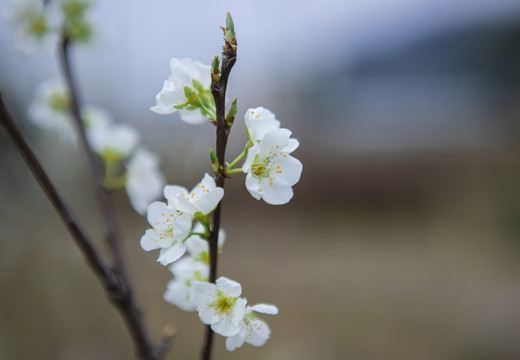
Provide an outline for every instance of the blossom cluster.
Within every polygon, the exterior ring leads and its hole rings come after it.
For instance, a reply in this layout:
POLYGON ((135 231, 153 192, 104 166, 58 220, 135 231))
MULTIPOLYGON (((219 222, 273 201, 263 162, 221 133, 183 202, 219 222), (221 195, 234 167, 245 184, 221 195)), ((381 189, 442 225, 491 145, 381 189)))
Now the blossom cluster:
MULTIPOLYGON (((249 307, 247 301, 242 295, 241 284, 222 276, 213 283, 209 282, 210 267, 208 242, 212 225, 209 215, 215 208, 224 195, 224 190, 217 186, 212 177, 205 173, 203 180, 190 191, 177 185, 169 185, 164 188, 165 202, 154 202, 148 208, 148 221, 151 226, 141 238, 141 247, 147 251, 159 249, 158 263, 168 266, 174 277, 167 285, 163 299, 185 311, 197 311, 201 321, 210 326, 214 332, 226 337, 226 347, 230 352, 246 343, 261 347, 270 336, 270 328, 263 320, 259 319, 257 313, 278 314, 277 306, 267 304, 257 304, 249 307)), ((262 107, 247 109, 244 118, 248 139, 243 152, 224 168, 226 177, 242 171, 245 175, 245 186, 254 199, 261 199, 270 204, 279 205, 288 203, 293 196, 292 188, 299 180, 302 170, 302 163, 291 155, 299 146, 299 141, 291 137, 291 131, 283 128, 272 112, 262 107), (245 157, 242 168, 234 167, 245 157)), ((170 60, 171 73, 165 82, 162 89, 156 96, 156 105, 150 108, 156 113, 166 115, 179 111, 182 120, 190 124, 215 123, 215 105, 211 92, 211 74, 210 67, 187 58, 170 60)), ((219 233, 219 252, 222 247, 225 236, 222 229, 219 233)), ((227 124, 232 125, 236 111, 236 102, 232 104, 233 120, 227 124)), ((215 164, 212 157, 215 172, 222 171, 215 164)))
MULTIPOLYGON (((251 307, 247 306, 247 300, 241 297, 241 285, 224 277, 219 278, 214 285, 209 282, 209 250, 207 241, 209 234, 208 216, 220 202, 224 194, 224 189, 217 187, 213 178, 206 173, 202 180, 190 191, 183 187, 175 185, 167 185, 164 189, 165 202, 154 202, 148 206, 147 219, 152 228, 145 231, 140 243, 144 251, 159 250, 158 262, 164 266, 168 265, 174 277, 168 284, 164 299, 185 311, 198 311, 200 319, 204 324, 210 325, 213 331, 227 338, 226 347, 230 351, 241 346, 245 342, 258 346, 264 345, 270 335, 270 330, 267 324, 258 318, 253 312, 275 314, 279 311, 274 305, 260 304, 251 307), (191 227, 195 219, 195 225, 191 227)), ((219 249, 225 241, 225 231, 219 230, 219 249)))
MULTIPOLYGON (((103 160, 105 164, 105 188, 110 189, 125 188, 133 208, 140 214, 145 214, 150 203, 159 197, 165 184, 165 180, 159 168, 159 157, 140 144, 140 133, 133 127, 125 123, 114 122, 110 114, 105 110, 95 106, 86 105, 81 108, 81 116, 86 132, 87 139, 93 151, 97 153, 103 160)), ((70 93, 64 82, 60 79, 54 79, 42 83, 35 89, 35 97, 28 109, 28 117, 35 125, 58 133, 61 139, 66 142, 77 143, 73 124, 74 120, 70 108, 70 93)))
POLYGON ((31 53, 40 48, 50 50, 57 45, 57 34, 62 28, 69 41, 77 43, 86 43, 92 38, 93 32, 93 27, 86 14, 91 5, 90 0, 62 0, 49 2, 41 0, 9 0, 6 7, 3 10, 3 14, 6 19, 11 25, 15 31, 14 42, 17 49, 25 53, 31 53))
MULTIPOLYGON (((243 171, 246 175, 246 188, 255 199, 261 199, 270 204, 279 205, 288 203, 293 196, 292 186, 298 182, 302 171, 302 163, 290 154, 299 147, 299 141, 291 137, 292 132, 287 129, 280 128, 280 122, 271 111, 262 107, 246 110, 244 118, 249 139, 244 151, 232 164, 234 165, 247 155, 246 159, 241 170, 228 167, 227 172, 234 172, 243 171)), ((158 114, 171 114, 179 109, 182 120, 190 124, 201 124, 205 122, 214 120, 214 103, 206 100, 204 96, 211 93, 209 88, 211 82, 210 65, 206 66, 190 59, 174 59, 170 60, 171 73, 156 97, 156 105, 150 109, 158 114)))

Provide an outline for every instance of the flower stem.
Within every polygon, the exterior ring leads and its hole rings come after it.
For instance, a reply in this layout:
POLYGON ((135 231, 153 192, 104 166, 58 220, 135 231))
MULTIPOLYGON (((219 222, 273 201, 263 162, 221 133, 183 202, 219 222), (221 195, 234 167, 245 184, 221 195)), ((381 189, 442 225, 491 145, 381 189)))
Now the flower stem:
POLYGON ((242 173, 243 171, 243 169, 242 168, 239 168, 235 169, 226 171, 227 176, 228 175, 231 175, 237 173, 242 173))
POLYGON ((246 144, 242 153, 234 160, 229 164, 227 166, 226 173, 229 174, 230 174, 233 169, 233 168, 241 159, 247 155, 249 148, 253 146, 253 144, 250 139, 247 144, 246 144))

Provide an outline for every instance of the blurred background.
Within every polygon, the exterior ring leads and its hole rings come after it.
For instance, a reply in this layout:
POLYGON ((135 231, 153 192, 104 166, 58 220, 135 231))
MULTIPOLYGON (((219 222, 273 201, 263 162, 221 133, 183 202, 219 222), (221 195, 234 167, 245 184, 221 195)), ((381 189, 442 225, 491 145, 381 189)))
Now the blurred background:
MULTIPOLYGON (((215 143, 213 126, 188 126, 175 115, 161 116, 148 111, 169 72, 168 62, 171 57, 189 57, 207 63, 220 51, 226 11, 233 13, 238 39, 238 60, 229 81, 229 98, 238 97, 239 115, 250 107, 263 106, 271 109, 302 143, 295 155, 305 165, 301 181, 294 187, 295 197, 288 205, 277 207, 256 201, 247 192, 240 175, 227 182, 222 222, 228 236, 218 273, 240 282, 249 303, 266 302, 277 304, 281 313, 264 317, 274 332, 266 345, 258 349, 247 344, 230 354, 225 349, 223 337, 215 336, 214 359, 288 359, 511 360, 520 358, 520 89, 520 3, 516 0, 366 0, 284 1, 132 2, 95 2, 91 13, 96 22, 96 42, 73 50, 73 59, 84 102, 108 109, 117 120, 140 128, 145 146, 159 154, 168 183, 192 187, 210 168, 206 150, 215 143)), ((132 359, 133 349, 124 325, 59 219, 2 128, 0 138, 0 359, 132 359)), ((12 31, 3 20, 0 24, 0 91, 37 150, 42 162, 103 252, 99 224, 81 155, 73 146, 60 142, 56 134, 39 129, 27 120, 26 110, 38 83, 60 75, 54 54, 22 55, 13 50, 12 31)), ((178 329, 168 359, 197 359, 204 328, 194 313, 184 313, 161 299, 171 273, 155 262, 157 254, 142 252, 138 241, 149 224, 130 207, 124 191, 115 195, 127 260, 148 327, 156 340, 167 323, 178 329)), ((247 136, 240 115, 229 139, 228 159, 241 152, 247 136)))

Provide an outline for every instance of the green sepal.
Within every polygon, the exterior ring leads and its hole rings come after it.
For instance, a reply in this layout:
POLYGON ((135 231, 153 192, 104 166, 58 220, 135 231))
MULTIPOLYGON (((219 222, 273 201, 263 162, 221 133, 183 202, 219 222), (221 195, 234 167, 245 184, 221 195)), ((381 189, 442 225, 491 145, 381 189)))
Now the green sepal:
POLYGON ((212 148, 210 148, 210 157, 211 165, 215 173, 219 173, 219 163, 216 154, 212 148))
POLYGON ((228 127, 231 128, 234 122, 237 112, 237 98, 235 98, 231 105, 231 106, 227 115, 225 119, 228 127))
POLYGON ((220 83, 220 58, 217 56, 215 56, 212 63, 211 71, 212 81, 217 82, 215 83, 220 83))

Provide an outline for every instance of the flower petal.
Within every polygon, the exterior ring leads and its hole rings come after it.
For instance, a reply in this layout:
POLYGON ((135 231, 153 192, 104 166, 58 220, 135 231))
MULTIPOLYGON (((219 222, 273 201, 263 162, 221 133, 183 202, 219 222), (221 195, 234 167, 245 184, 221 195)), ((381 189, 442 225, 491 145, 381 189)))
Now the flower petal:
POLYGON ((249 309, 256 312, 274 315, 278 314, 278 309, 275 305, 260 303, 255 305, 248 308, 249 309))
POLYGON ((281 205, 285 204, 289 202, 293 196, 293 191, 291 187, 292 186, 280 184, 275 182, 271 183, 265 182, 266 185, 263 187, 263 191, 262 196, 263 200, 269 204, 274 205, 281 205))
POLYGON ((220 278, 216 280, 216 284, 217 288, 228 296, 232 297, 236 297, 240 296, 242 291, 241 286, 239 283, 229 279, 225 277, 220 277, 220 278))
POLYGON ((237 324, 233 323, 229 317, 227 317, 211 325, 211 329, 218 334, 222 335, 227 337, 236 335, 240 332, 241 328, 240 323, 237 324))
POLYGON ((163 248, 161 249, 159 257, 157 261, 163 265, 165 266, 172 263, 180 258, 186 252, 186 248, 184 244, 182 243, 177 243, 172 246, 168 248, 163 248))
POLYGON ((246 342, 254 346, 260 346, 264 345, 269 338, 271 333, 269 326, 262 320, 258 319, 251 319, 247 325, 248 329, 248 334, 245 339, 245 343, 246 342))

